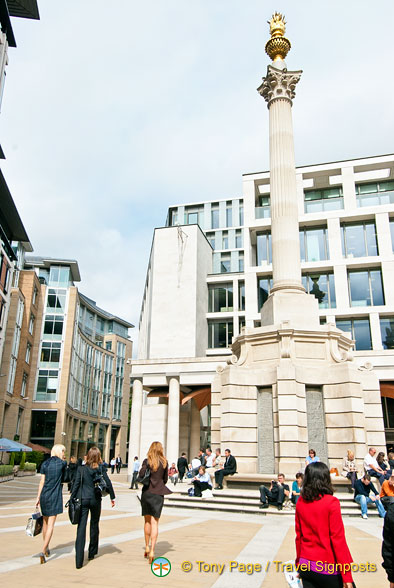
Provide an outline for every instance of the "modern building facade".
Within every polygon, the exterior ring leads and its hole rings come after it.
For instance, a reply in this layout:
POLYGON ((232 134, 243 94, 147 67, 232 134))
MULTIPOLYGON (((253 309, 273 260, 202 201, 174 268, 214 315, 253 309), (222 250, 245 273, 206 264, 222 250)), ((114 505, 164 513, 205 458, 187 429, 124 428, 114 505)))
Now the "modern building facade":
POLYGON ((132 345, 127 332, 133 325, 97 307, 96 303, 79 292, 75 284, 81 280, 77 261, 29 256, 25 258, 24 269, 20 272, 19 287, 12 290, 12 301, 1 371, 9 377, 0 379, 0 396, 5 404, 0 418, 4 436, 11 438, 18 436, 22 443, 31 442, 50 448, 55 442, 65 444, 69 455, 83 456, 91 445, 98 445, 106 461, 116 454, 126 460, 126 452, 130 385, 127 359, 131 357, 132 345))

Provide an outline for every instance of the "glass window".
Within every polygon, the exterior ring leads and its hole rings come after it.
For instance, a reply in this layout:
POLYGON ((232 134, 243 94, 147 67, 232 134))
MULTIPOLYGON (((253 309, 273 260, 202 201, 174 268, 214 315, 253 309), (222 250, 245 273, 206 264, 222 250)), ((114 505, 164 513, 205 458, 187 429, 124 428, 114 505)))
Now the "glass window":
POLYGON ((305 208, 305 212, 319 212, 332 210, 343 209, 343 197, 342 187, 333 188, 321 190, 304 191, 305 208))
POLYGON ((58 290, 54 289, 49 289, 48 293, 47 304, 47 309, 51 310, 49 312, 64 314, 66 305, 66 299, 67 291, 59 289, 58 290))
POLYGON ((229 244, 228 233, 227 231, 223 231, 222 236, 222 249, 227 249, 229 248, 229 244))
POLYGON ((227 227, 231 227, 233 226, 232 219, 232 202, 230 201, 229 200, 226 204, 226 225, 227 227))
POLYGON ((176 226, 174 225, 178 224, 178 210, 176 209, 171 209, 170 212, 170 225, 172 226, 176 226))
POLYGON ((258 205, 255 209, 255 215, 256 219, 265 218, 269 218, 270 216, 270 195, 265 195, 263 196, 259 196, 258 203, 258 205))
POLYGON ((384 298, 381 271, 379 270, 366 270, 362 271, 353 271, 348 273, 350 300, 351 306, 371 306, 384 305, 384 298))
POLYGON ((29 364, 30 363, 30 359, 32 346, 28 341, 26 348, 25 361, 25 362, 29 364))
POLYGON ((29 327, 29 332, 32 336, 33 335, 34 327, 35 318, 34 315, 31 314, 30 316, 29 327))
POLYGON ((25 372, 23 372, 22 384, 21 391, 21 396, 24 397, 26 396, 26 392, 28 379, 28 374, 25 372))
POLYGON ((42 344, 41 350, 40 363, 59 363, 60 359, 61 343, 51 342, 47 342, 45 340, 42 344))
POLYGON ((32 410, 31 432, 30 439, 34 442, 50 448, 53 446, 55 434, 56 425, 57 411, 42 411, 32 410))
POLYGON ((328 245, 327 232, 326 228, 304 228, 300 230, 300 251, 301 261, 307 261, 309 262, 325 260, 329 259, 328 245))
POLYGON ((393 253, 394 251, 394 219, 390 219, 390 231, 391 235, 392 247, 393 253))
POLYGON ((314 273, 312 274, 307 274, 302 276, 302 282, 308 294, 312 294, 319 300, 319 308, 335 308, 336 304, 335 283, 333 274, 324 274, 314 273))
POLYGON ((239 281, 238 284, 238 302, 239 300, 238 310, 245 310, 245 282, 243 281, 239 281))
POLYGON ((272 247, 271 232, 266 232, 264 233, 257 233, 256 238, 256 250, 257 254, 256 257, 257 265, 263 265, 268 263, 272 263, 272 247))
POLYGON ((111 351, 112 349, 112 341, 106 341, 105 345, 105 349, 111 351))
POLYGON ((211 228, 214 229, 219 228, 219 208, 217 205, 211 207, 211 228))
POLYGON ((237 231, 236 229, 235 240, 235 247, 238 249, 243 247, 242 229, 238 229, 237 231))
POLYGON ((352 319, 336 320, 336 326, 340 329, 345 332, 350 333, 351 338, 355 340, 355 350, 372 350, 372 344, 370 327, 369 318, 364 319, 352 319))
POLYGON ((51 340, 61 339, 63 330, 63 323, 64 317, 56 315, 46 315, 45 319, 44 328, 44 334, 43 338, 46 339, 53 339, 51 340))
POLYGON ((37 287, 34 287, 33 293, 32 304, 35 305, 36 303, 38 292, 38 291, 37 287))
POLYGON ((214 251, 216 247, 215 234, 214 232, 210 233, 206 233, 207 240, 208 240, 211 245, 211 246, 214 251))
POLYGON ((263 278, 258 278, 258 310, 260 311, 261 308, 268 297, 272 286, 272 278, 268 277, 261 277, 263 278))
POLYGON ((239 272, 243 272, 244 270, 244 255, 243 251, 239 251, 241 252, 238 252, 238 270, 239 272))
POLYGON ((245 327, 246 322, 245 321, 245 317, 239 317, 239 332, 241 335, 241 331, 243 327, 245 327))
POLYGON ((70 268, 62 266, 51 266, 50 271, 49 279, 49 283, 51 286, 68 287, 70 284, 70 268))
POLYGON ((393 399, 389 397, 383 397, 381 398, 382 404, 382 408, 384 420, 384 424, 385 428, 394 428, 394 399, 393 399))
POLYGON ((228 252, 228 254, 221 254, 220 265, 220 273, 227 273, 231 271, 231 256, 228 252))
POLYGON ((345 225, 341 225, 342 250, 344 257, 353 257, 374 256, 378 255, 377 237, 375 223, 372 221, 362 223, 345 225))
POLYGON ((243 201, 241 200, 239 204, 239 225, 242 226, 243 226, 244 222, 244 212, 243 201))
POLYGON ((394 317, 392 316, 390 317, 380 317, 380 326, 382 342, 384 349, 394 349, 394 317))
POLYGON ((394 203, 394 181, 383 181, 381 182, 377 182, 365 184, 356 184, 356 191, 357 203, 358 207, 373 206, 394 203))
POLYGON ((208 331, 209 335, 208 342, 208 348, 226 348, 230 346, 232 342, 233 332, 233 320, 224 322, 220 321, 208 321, 208 331))
POLYGON ((208 312, 228 312, 233 311, 233 283, 224 283, 222 284, 210 284, 208 294, 209 301, 208 312))
POLYGON ((44 370, 40 369, 39 372, 37 387, 35 398, 36 401, 56 401, 56 397, 58 381, 58 370, 44 370))

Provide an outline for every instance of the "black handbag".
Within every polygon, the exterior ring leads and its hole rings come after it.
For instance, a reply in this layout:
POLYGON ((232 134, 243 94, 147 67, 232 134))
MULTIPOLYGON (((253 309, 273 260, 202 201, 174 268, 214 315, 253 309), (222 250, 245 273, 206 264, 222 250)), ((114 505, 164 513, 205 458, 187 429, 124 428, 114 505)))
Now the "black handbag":
POLYGON ((145 486, 149 486, 150 482, 150 474, 151 474, 149 466, 147 465, 143 476, 138 476, 137 478, 137 482, 145 486))
POLYGON ((82 496, 83 476, 83 472, 81 467, 81 481, 80 494, 80 498, 75 498, 71 497, 65 505, 66 508, 68 508, 68 513, 71 524, 75 525, 79 524, 81 516, 82 508, 82 496))
POLYGON ((104 497, 108 495, 109 491, 106 481, 104 477, 103 472, 99 466, 99 470, 96 475, 94 481, 95 492, 98 497, 104 497))

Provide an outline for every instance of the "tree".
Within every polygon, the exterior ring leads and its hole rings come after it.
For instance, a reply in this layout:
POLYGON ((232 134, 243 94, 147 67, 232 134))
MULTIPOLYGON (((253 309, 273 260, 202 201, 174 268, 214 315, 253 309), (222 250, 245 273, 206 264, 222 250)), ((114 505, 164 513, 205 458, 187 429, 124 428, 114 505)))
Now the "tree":
POLYGON ((24 468, 25 463, 26 459, 26 453, 24 452, 23 451, 21 460, 20 465, 20 470, 23 470, 24 468))

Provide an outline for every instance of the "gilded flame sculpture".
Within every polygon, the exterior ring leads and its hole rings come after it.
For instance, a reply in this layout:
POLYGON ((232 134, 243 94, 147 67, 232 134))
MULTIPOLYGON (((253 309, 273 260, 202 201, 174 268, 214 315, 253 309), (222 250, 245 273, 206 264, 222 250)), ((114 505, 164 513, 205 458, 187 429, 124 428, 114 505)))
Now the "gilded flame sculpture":
POLYGON ((272 61, 284 60, 291 48, 291 42, 284 36, 286 28, 286 22, 284 17, 281 13, 275 12, 269 22, 270 26, 270 31, 271 37, 266 44, 265 49, 266 52, 272 61))

